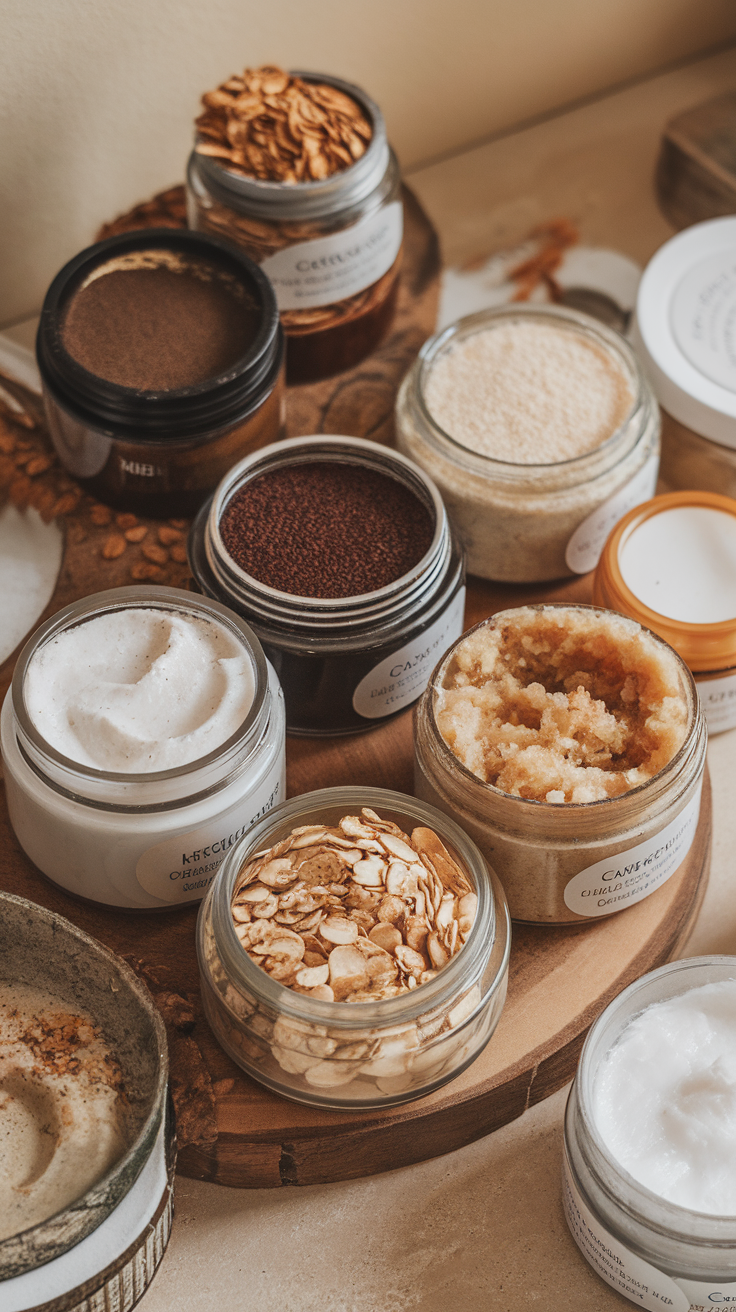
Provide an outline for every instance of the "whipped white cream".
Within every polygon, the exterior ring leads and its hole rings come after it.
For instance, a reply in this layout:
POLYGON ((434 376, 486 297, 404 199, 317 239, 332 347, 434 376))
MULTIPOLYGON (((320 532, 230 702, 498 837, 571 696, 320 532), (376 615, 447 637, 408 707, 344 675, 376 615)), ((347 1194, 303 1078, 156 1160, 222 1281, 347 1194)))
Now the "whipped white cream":
POLYGON ((87 620, 56 635, 34 653, 25 676, 24 699, 32 723, 52 747, 78 764, 110 772, 145 773, 180 767, 200 759, 224 743, 242 724, 254 700, 256 675, 246 649, 220 624, 191 614, 150 608, 123 608, 87 620))
POLYGON ((610 1152, 634 1178, 664 1199, 694 1210, 717 1215, 736 1216, 736 980, 725 980, 695 988, 681 995, 650 1006, 630 1022, 599 1068, 594 1087, 593 1110, 595 1123, 610 1152))

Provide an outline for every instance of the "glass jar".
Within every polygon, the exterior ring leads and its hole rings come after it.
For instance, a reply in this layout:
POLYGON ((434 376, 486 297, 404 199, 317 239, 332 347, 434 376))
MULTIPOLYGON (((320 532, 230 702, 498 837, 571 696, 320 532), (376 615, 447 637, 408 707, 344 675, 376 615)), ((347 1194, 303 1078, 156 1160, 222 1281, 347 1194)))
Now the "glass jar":
MULTIPOLYGON (((193 514, 230 466, 247 452, 278 439, 284 426, 284 345, 273 290, 257 266, 229 243, 176 229, 144 229, 126 233, 88 247, 62 268, 46 294, 38 330, 36 350, 50 435, 62 464, 89 493, 112 505, 159 517, 193 514), (187 266, 236 287, 254 317, 254 338, 244 354, 218 375, 188 386, 146 391, 123 385, 88 370, 71 355, 64 342, 65 316, 77 293, 109 271, 127 268, 166 268, 187 266)), ((155 353, 159 345, 154 335, 149 348, 155 353)))
POLYGON ((625 989, 595 1022, 586 1040, 566 1110, 563 1176, 564 1207, 571 1232, 586 1259, 607 1283, 638 1306, 653 1310, 668 1307, 674 1312, 705 1312, 706 1308, 736 1302, 736 1218, 696 1212, 662 1198, 634 1179, 614 1158, 597 1129, 593 1109, 594 1084, 600 1065, 621 1035, 625 1026, 648 1006, 682 994, 702 985, 736 978, 736 959, 722 955, 677 961, 652 972, 625 989))
POLYGON ((143 585, 108 590, 85 598, 57 613, 33 634, 19 656, 0 719, 0 730, 9 816, 20 845, 40 871, 66 891, 91 902, 128 909, 168 909, 177 904, 201 900, 227 852, 259 818, 285 796, 285 721, 281 689, 255 635, 243 621, 219 604, 177 589, 143 585), (146 608, 213 621, 228 631, 252 664, 255 689, 251 707, 237 731, 207 755, 179 767, 145 773, 121 773, 92 768, 69 759, 48 743, 31 719, 25 700, 25 674, 35 653, 61 633, 95 617, 132 608, 146 608))
POLYGON ((482 1051, 497 1025, 505 998, 510 948, 510 929, 503 890, 476 847, 454 822, 417 799, 374 787, 333 787, 295 798, 266 819, 228 856, 201 909, 196 934, 204 1010, 214 1034, 229 1056, 254 1079, 290 1099, 320 1107, 387 1107, 423 1096, 459 1075, 482 1051), (407 831, 419 825, 433 828, 467 874, 478 898, 476 915, 465 945, 432 980, 405 994, 371 1003, 325 1002, 285 987, 249 958, 235 932, 230 908, 238 874, 252 855, 282 840, 298 825, 335 824, 346 814, 356 814, 366 805, 407 831))
POLYGON ((731 325, 736 287, 736 218, 730 216, 692 225, 663 244, 648 263, 639 285, 632 338, 663 410, 661 474, 664 481, 673 489, 700 489, 736 497, 736 379, 734 373, 731 325))
POLYGON ((594 577, 593 602, 628 615, 660 635, 679 653, 693 673, 710 735, 736 727, 736 588, 733 581, 736 558, 736 500, 708 492, 687 491, 658 496, 631 511, 620 521, 607 540, 594 577))
POLYGON ((193 576, 204 594, 216 598, 249 620, 275 668, 284 691, 288 732, 297 734, 334 735, 369 729, 411 705, 422 692, 437 657, 462 632, 465 601, 463 556, 434 483, 410 461, 387 448, 362 438, 316 436, 286 440, 244 459, 225 476, 210 503, 202 508, 190 532, 188 551, 193 576), (319 599, 281 593, 244 572, 229 555, 220 532, 220 521, 231 499, 249 482, 268 472, 294 465, 333 461, 383 473, 411 490, 431 514, 434 530, 428 551, 411 570, 387 586, 359 597, 319 599))
MULTIPOLYGON (((693 842, 698 820, 708 732, 691 675, 678 656, 682 693, 687 706, 687 732, 682 746, 662 770, 647 781, 618 796, 582 803, 548 802, 512 795, 479 778, 456 757, 439 730, 435 712, 447 668, 454 656, 456 643, 437 665, 415 713, 415 794, 455 817, 480 848, 501 879, 513 919, 538 924, 572 924, 614 913, 650 895, 675 872, 693 842)), ((529 607, 534 611, 589 612, 597 607, 556 605, 529 607)), ((482 626, 503 623, 514 611, 502 611, 463 634, 462 642, 482 626)), ((653 633, 650 641, 671 650, 653 633)), ((597 612, 613 619, 612 612, 597 612)))
POLYGON ((427 471, 436 483, 465 547, 469 573, 502 582, 534 582, 585 573, 594 568, 608 533, 624 512, 654 494, 658 470, 660 421, 657 403, 632 350, 620 335, 589 316, 560 307, 516 305, 482 311, 461 319, 428 340, 402 383, 396 406, 397 447, 427 471), (634 400, 626 420, 599 448, 577 457, 551 464, 508 463, 473 451, 448 435, 433 419, 426 402, 426 387, 435 362, 454 346, 487 329, 521 321, 551 327, 594 345, 611 359, 629 383, 634 400))
POLYGON ((349 167, 317 182, 283 183, 250 178, 223 167, 216 159, 192 152, 186 177, 189 228, 224 236, 244 249, 261 267, 273 284, 287 342, 287 376, 289 383, 309 382, 349 369, 376 349, 391 325, 397 300, 403 230, 400 170, 386 139, 384 119, 377 105, 358 87, 328 75, 298 72, 294 76, 335 87, 358 103, 373 126, 373 136, 364 154, 349 167))

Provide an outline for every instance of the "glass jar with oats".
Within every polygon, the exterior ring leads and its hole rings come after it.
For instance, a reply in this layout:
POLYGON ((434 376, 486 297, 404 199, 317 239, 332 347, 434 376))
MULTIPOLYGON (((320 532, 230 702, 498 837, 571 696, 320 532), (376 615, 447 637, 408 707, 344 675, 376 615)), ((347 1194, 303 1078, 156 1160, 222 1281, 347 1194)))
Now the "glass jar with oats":
POLYGON ((682 659, 663 640, 631 619, 593 606, 552 604, 504 610, 475 626, 451 647, 435 670, 417 708, 415 722, 415 790, 417 795, 452 815, 472 837, 500 876, 513 919, 540 924, 581 923, 625 909, 657 890, 681 865, 694 839, 698 821, 707 734, 692 675, 682 659))
POLYGON ((389 1106, 422 1097, 460 1074, 482 1051, 498 1024, 506 993, 511 929, 502 889, 476 846, 452 819, 415 798, 373 787, 334 787, 288 801, 263 819, 226 859, 199 915, 197 939, 203 1006, 217 1040, 237 1064, 260 1083, 295 1101, 328 1108, 389 1106))
POLYGON ((423 468, 436 483, 465 548, 469 574, 504 582, 533 582, 586 573, 595 567, 607 535, 625 512, 654 494, 658 470, 660 421, 656 400, 631 348, 620 335, 589 316, 559 306, 511 305, 466 316, 428 340, 402 383, 396 406, 397 447, 423 468))
POLYGON ((400 172, 387 140, 384 121, 378 106, 359 88, 331 76, 265 67, 246 70, 202 97, 204 110, 196 122, 197 136, 187 171, 188 226, 231 239, 260 265, 273 284, 287 342, 287 381, 308 382, 350 369, 377 347, 391 326, 397 297, 403 230, 400 172))

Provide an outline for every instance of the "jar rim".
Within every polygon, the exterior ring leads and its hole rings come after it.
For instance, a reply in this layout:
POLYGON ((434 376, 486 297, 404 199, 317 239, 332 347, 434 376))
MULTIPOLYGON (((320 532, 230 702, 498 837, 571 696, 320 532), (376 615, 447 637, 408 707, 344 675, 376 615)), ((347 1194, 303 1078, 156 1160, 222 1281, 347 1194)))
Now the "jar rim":
MULTIPOLYGON (((327 1024, 332 1028, 350 1031, 372 1025, 402 1024, 444 1004, 463 987, 459 980, 466 976, 478 981, 494 943, 502 942, 502 957, 495 976, 467 1020, 471 1020, 501 985, 509 962, 511 938, 509 913, 502 892, 493 888, 484 857, 469 836, 452 819, 429 804, 401 793, 377 787, 341 786, 309 792, 277 806, 244 836, 223 861, 200 912, 200 930, 207 907, 212 906, 212 932, 229 980, 237 988, 240 982, 278 1013, 302 1023, 327 1024), (432 980, 404 994, 371 1003, 326 1002, 297 993, 276 980, 251 960, 237 936, 230 910, 235 883, 249 855, 263 848, 263 842, 288 825, 291 829, 305 816, 321 808, 346 811, 367 806, 431 825, 443 841, 447 840, 471 880, 478 899, 475 918, 465 945, 432 980)), ((207 966, 200 960, 200 970, 207 966)))
POLYGON ((131 585, 92 593, 57 612, 35 630, 22 649, 15 666, 10 691, 17 729, 40 756, 65 772, 94 784, 112 783, 124 786, 154 785, 185 779, 230 756, 238 747, 245 746, 258 730, 268 693, 268 669, 264 652, 257 636, 244 620, 216 600, 169 587, 145 585, 131 585), (244 648, 252 663, 255 687, 253 700, 241 725, 224 741, 205 755, 183 765, 163 770, 138 773, 102 770, 74 761, 51 745, 36 726, 25 704, 25 677, 28 667, 36 652, 57 634, 104 614, 132 608, 180 612, 184 610, 226 628, 244 648))
POLYGON ((198 153, 196 147, 199 137, 195 135, 195 147, 190 158, 216 197, 237 207, 239 201, 244 210, 260 217, 286 220, 295 219, 324 218, 337 210, 351 207, 366 199, 382 180, 392 155, 386 139, 385 121, 378 105, 360 87, 332 75, 291 69, 291 75, 313 83, 323 83, 339 90, 358 103, 372 124, 372 137, 364 154, 348 167, 324 179, 293 183, 288 183, 259 179, 230 170, 218 160, 198 153))
POLYGON ((558 814, 583 816, 596 814, 596 809, 639 797, 654 784, 661 783, 669 776, 676 774, 691 749, 692 741, 702 716, 697 691, 691 671, 680 655, 658 634, 637 621, 601 606, 575 602, 540 602, 498 611, 466 630, 441 658, 431 675, 419 706, 425 705, 434 747, 443 761, 444 767, 458 770, 464 779, 491 795, 530 807, 543 809, 536 814, 558 814), (491 626, 500 618, 517 609, 541 611, 550 610, 579 610, 598 613, 637 625, 659 645, 664 647, 675 656, 687 692, 689 717, 688 727, 683 741, 677 752, 656 774, 621 795, 585 802, 548 802, 542 799, 517 797, 482 779, 460 761, 442 735, 436 720, 436 700, 439 690, 437 682, 458 647, 470 636, 483 627, 491 626))
MULTIPOLYGON (((651 1212, 656 1209, 656 1229, 677 1238, 681 1232, 681 1221, 686 1218, 698 1228, 699 1234, 689 1233, 688 1239, 705 1238, 704 1231, 714 1230, 713 1241, 734 1248, 734 1215, 698 1211, 664 1198, 636 1179, 614 1156, 599 1133, 592 1110, 593 1083, 599 1066, 594 1061, 596 1047, 602 1040, 608 1026, 623 1020, 607 1050, 613 1049, 628 1025, 650 1005, 676 997, 686 996, 690 990, 686 987, 640 1005, 641 995, 655 989, 660 980, 694 971, 707 975, 711 972, 730 971, 729 979, 736 980, 736 957, 723 954, 712 954, 670 962, 651 971, 634 981, 611 1001, 588 1031, 581 1053, 573 1087, 579 1113, 587 1135, 596 1155, 613 1174, 625 1182, 629 1196, 624 1210, 651 1226, 651 1212)), ((713 982, 710 978, 703 978, 702 984, 713 982)))
POLYGON ((478 472, 491 475, 495 470, 503 477, 531 478, 548 475, 554 471, 584 473, 586 466, 602 455, 610 454, 645 403, 646 389, 642 372, 628 342, 619 334, 593 317, 567 307, 555 305, 511 303, 481 310, 456 320, 428 339, 421 348, 416 364, 417 380, 415 401, 430 432, 465 460, 476 461, 478 472), (472 449, 444 430, 429 410, 424 391, 434 364, 455 340, 464 340, 495 324, 499 320, 535 319, 554 322, 568 331, 596 338, 605 349, 619 357, 633 390, 632 404, 624 419, 609 437, 591 450, 561 461, 527 464, 503 460, 472 449))

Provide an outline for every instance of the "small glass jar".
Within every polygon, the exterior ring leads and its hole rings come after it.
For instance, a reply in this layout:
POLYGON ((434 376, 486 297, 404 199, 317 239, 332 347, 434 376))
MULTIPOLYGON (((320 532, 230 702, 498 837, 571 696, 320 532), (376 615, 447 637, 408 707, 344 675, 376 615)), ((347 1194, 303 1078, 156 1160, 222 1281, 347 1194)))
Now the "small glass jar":
MULTIPOLYGON (((415 794, 457 818, 501 878, 513 920, 541 924, 573 924, 615 913, 651 894, 674 873, 690 848, 697 826, 708 733, 692 677, 684 662, 677 658, 681 671, 681 692, 687 706, 687 734, 678 752, 658 774, 621 795, 584 803, 560 803, 513 796, 480 779, 456 757, 439 730, 435 713, 440 691, 455 648, 449 650, 434 671, 415 713, 415 794)), ((529 608, 541 611, 591 612, 596 607, 555 605, 529 608)), ((514 611, 501 611, 475 628, 502 623, 514 611)), ((652 633, 652 642, 665 645, 652 633)))
POLYGON ((142 585, 114 589, 89 596, 57 613, 33 634, 19 656, 0 719, 0 730, 9 818, 22 849, 43 874, 70 893, 97 904, 140 910, 161 909, 201 900, 229 849, 285 795, 285 721, 281 689, 256 637, 245 623, 220 604, 176 589, 142 585), (139 774, 104 771, 76 763, 50 745, 32 722, 24 699, 25 674, 35 653, 63 631, 104 614, 133 608, 146 608, 213 621, 228 631, 252 664, 255 688, 252 706, 236 732, 207 755, 176 768, 139 774))
POLYGON ((349 369, 371 353, 384 338, 392 322, 397 299, 403 231, 400 168, 387 142, 383 117, 377 105, 358 87, 328 75, 298 72, 298 78, 335 87, 358 103, 373 126, 373 136, 363 156, 344 170, 317 182, 283 183, 250 178, 223 167, 216 159, 192 152, 186 177, 189 227, 229 238, 249 254, 273 283, 287 341, 287 378, 290 383, 309 382, 349 369))
POLYGON ((736 394, 731 327, 736 286, 736 218, 730 216, 692 225, 665 242, 650 260, 639 285, 632 339, 662 407, 662 440, 661 477, 671 489, 702 489, 736 497, 736 394))
POLYGON ((288 732, 309 735, 337 735, 369 729, 411 705, 421 694, 438 655, 462 632, 465 601, 463 556, 434 483, 410 461, 387 448, 362 438, 316 436, 286 440, 244 459, 225 476, 210 503, 202 508, 191 530, 188 547, 191 571, 201 591, 230 607, 250 622, 275 668, 284 691, 288 732), (356 597, 322 599, 286 594, 268 586, 241 570, 225 548, 219 525, 231 499, 248 482, 285 466, 327 461, 358 466, 387 475, 410 489, 431 514, 434 531, 428 551, 409 572, 384 588, 356 597))
POLYGON ((403 381, 396 404, 397 447, 427 471, 437 484, 466 549, 468 573, 503 582, 536 582, 585 573, 594 568, 608 533, 624 512, 654 494, 658 470, 660 421, 657 403, 630 347, 619 334, 590 317, 560 306, 513 306, 487 310, 462 318, 428 340, 403 381), (484 330, 521 321, 537 323, 580 338, 606 353, 627 380, 634 398, 630 413, 618 429, 594 451, 557 463, 536 465, 504 462, 470 450, 441 429, 428 410, 425 393, 434 362, 452 347, 484 330))
POLYGON ((606 543, 594 576, 593 602, 632 617, 664 638, 680 655, 693 673, 710 735, 736 727, 736 588, 732 584, 736 549, 736 500, 713 493, 689 491, 658 496, 629 512, 614 529, 606 543))
POLYGON ((284 426, 284 345, 273 290, 257 266, 229 243, 176 229, 142 229, 116 236, 87 248, 64 266, 47 291, 40 319, 36 347, 49 432, 61 462, 88 492, 109 504, 156 517, 193 514, 230 466, 247 452, 278 439, 284 426), (166 268, 167 260, 213 270, 239 289, 255 318, 255 336, 249 348, 224 373, 189 386, 153 391, 124 386, 89 371, 66 350, 63 329, 67 310, 78 291, 85 288, 107 268, 129 267, 137 260, 166 268))
POLYGON ((644 976, 622 992, 593 1025, 584 1046, 566 1110, 563 1174, 563 1202, 572 1235, 587 1260, 604 1280, 631 1302, 647 1309, 671 1308, 673 1312, 688 1312, 736 1302, 736 1218, 696 1212, 662 1198, 634 1179, 615 1159, 601 1137, 594 1119, 594 1084, 600 1065, 621 1035, 626 1025, 646 1008, 703 985, 736 978, 736 957, 712 956, 674 962, 644 976))
POLYGON ((258 1082, 295 1101, 326 1108, 391 1106, 424 1096, 459 1075, 482 1051, 497 1026, 505 999, 510 947, 510 928, 504 896, 495 875, 472 842, 455 823, 421 801, 380 788, 333 787, 294 798, 264 820, 231 852, 201 909, 196 933, 204 1012, 217 1039, 232 1059, 258 1082), (372 1003, 325 1002, 285 987, 250 959, 236 935, 230 908, 239 872, 255 852, 270 848, 301 824, 336 824, 345 814, 357 814, 366 805, 407 831, 419 825, 433 828, 468 875, 479 902, 467 942, 434 979, 405 994, 372 1003))

